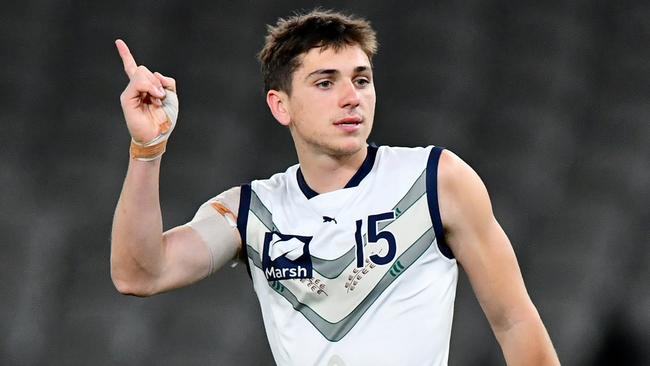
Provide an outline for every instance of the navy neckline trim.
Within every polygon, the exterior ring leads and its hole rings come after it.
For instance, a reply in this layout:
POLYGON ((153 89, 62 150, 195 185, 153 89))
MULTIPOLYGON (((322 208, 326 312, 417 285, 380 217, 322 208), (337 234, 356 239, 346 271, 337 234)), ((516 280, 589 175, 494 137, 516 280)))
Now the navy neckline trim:
MULTIPOLYGON (((361 182, 371 171, 375 161, 378 148, 373 142, 367 146, 367 155, 364 161, 358 170, 346 185, 344 188, 350 188, 358 186, 361 182)), ((317 196, 319 193, 310 188, 306 182, 300 168, 298 168, 296 174, 297 182, 299 187, 308 200, 317 196)))
POLYGON ((299 187, 307 199, 310 199, 318 195, 318 193, 309 187, 306 182, 300 168, 298 168, 296 174, 297 182, 299 187))

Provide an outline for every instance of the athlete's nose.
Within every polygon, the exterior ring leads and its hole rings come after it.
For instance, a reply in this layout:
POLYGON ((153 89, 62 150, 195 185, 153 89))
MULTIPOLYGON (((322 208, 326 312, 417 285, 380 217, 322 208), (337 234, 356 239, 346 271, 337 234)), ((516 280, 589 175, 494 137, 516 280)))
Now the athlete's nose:
POLYGON ((351 79, 350 81, 343 83, 342 90, 341 98, 339 103, 341 108, 353 108, 357 107, 360 103, 360 98, 359 91, 354 84, 354 83, 351 79))

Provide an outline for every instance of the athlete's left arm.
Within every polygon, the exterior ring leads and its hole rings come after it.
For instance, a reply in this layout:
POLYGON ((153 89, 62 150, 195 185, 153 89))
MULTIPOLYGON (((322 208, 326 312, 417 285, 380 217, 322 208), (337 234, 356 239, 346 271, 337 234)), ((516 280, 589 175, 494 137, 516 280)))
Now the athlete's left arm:
POLYGON ((453 153, 446 150, 441 155, 438 168, 438 187, 440 211, 447 242, 457 260, 466 272, 480 304, 500 345, 508 365, 559 365, 559 361, 547 332, 537 311, 526 290, 514 252, 509 240, 494 216, 488 194, 484 184, 473 169, 453 153))

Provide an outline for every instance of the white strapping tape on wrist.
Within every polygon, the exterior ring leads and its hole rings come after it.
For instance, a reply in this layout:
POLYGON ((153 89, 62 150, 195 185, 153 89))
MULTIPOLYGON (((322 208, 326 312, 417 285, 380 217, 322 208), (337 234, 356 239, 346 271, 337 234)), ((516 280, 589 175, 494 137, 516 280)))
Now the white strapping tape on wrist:
POLYGON ((167 141, 173 130, 176 125, 179 109, 179 104, 177 94, 170 90, 165 89, 166 96, 162 101, 162 108, 167 118, 166 121, 159 125, 159 135, 147 143, 140 143, 132 139, 132 143, 144 149, 135 148, 136 150, 149 151, 151 147, 158 146, 158 149, 151 149, 152 155, 146 154, 145 152, 145 156, 135 156, 134 159, 142 161, 151 161, 159 158, 165 152, 165 146, 159 146, 160 145, 167 141))
POLYGON ((167 117, 167 121, 160 125, 160 133, 157 137, 150 141, 141 146, 147 147, 152 146, 167 140, 176 125, 177 120, 179 111, 179 104, 177 95, 175 92, 165 89, 166 96, 162 101, 162 107, 167 117))

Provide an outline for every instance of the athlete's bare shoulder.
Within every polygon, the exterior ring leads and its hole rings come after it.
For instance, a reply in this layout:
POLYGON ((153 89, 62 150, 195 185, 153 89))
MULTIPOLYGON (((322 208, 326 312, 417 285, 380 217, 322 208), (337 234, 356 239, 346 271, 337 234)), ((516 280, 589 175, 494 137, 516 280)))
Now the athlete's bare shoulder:
POLYGON ((441 155, 438 167, 438 185, 439 201, 441 216, 446 235, 454 251, 459 249, 455 247, 456 238, 461 234, 469 232, 479 231, 494 220, 490 199, 484 183, 472 167, 451 151, 445 149, 441 155))
POLYGON ((467 190, 471 190, 484 188, 484 185, 480 178, 473 168, 456 154, 446 149, 442 151, 438 165, 438 180, 440 193, 445 193, 454 196, 464 193, 468 193, 467 190))

